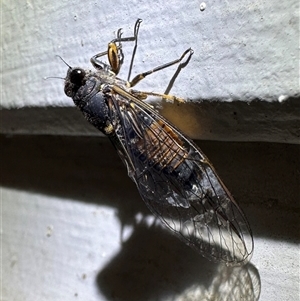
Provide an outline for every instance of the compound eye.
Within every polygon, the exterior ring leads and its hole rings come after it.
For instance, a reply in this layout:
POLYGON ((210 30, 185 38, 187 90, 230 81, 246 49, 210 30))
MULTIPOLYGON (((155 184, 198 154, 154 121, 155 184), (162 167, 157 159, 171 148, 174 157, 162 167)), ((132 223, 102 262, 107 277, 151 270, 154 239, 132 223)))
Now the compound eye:
POLYGON ((83 78, 84 80, 85 75, 85 71, 83 69, 79 68, 74 68, 76 69, 72 69, 70 73, 70 82, 76 85, 80 86, 82 83, 83 78))

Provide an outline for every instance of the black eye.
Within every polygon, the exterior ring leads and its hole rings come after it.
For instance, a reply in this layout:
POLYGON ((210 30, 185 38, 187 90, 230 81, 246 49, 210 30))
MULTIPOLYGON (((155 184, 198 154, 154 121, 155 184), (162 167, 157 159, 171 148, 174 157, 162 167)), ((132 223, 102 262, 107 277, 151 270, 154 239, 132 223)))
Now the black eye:
POLYGON ((82 83, 83 78, 84 80, 85 75, 85 71, 83 69, 79 68, 74 68, 76 69, 72 69, 69 76, 70 80, 70 82, 76 85, 80 86, 82 83))

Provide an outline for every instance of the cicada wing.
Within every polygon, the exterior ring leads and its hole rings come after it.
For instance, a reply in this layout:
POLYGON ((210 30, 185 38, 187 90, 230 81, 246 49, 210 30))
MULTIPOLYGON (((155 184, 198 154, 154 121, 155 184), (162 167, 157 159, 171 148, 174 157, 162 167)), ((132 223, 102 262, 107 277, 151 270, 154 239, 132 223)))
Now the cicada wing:
POLYGON ((194 143, 185 137, 173 126, 149 106, 137 99, 134 103, 120 102, 114 104, 114 114, 116 122, 116 135, 124 150, 121 157, 128 169, 129 175, 135 182, 141 196, 151 211, 156 216, 173 232, 190 246, 208 258, 215 261, 222 261, 228 264, 236 265, 245 263, 250 259, 253 248, 253 240, 251 230, 244 215, 227 190, 204 155, 194 143))
POLYGON ((221 184, 214 174, 214 172, 209 165, 199 167, 197 161, 189 161, 193 163, 194 178, 190 179, 191 186, 185 187, 175 179, 150 169, 143 173, 137 182, 138 189, 144 201, 155 216, 159 217, 165 225, 187 244, 207 258, 214 261, 222 261, 228 264, 234 265, 243 264, 250 260, 253 247, 252 234, 247 221, 243 213, 230 196, 220 186, 216 191, 215 187, 221 184))

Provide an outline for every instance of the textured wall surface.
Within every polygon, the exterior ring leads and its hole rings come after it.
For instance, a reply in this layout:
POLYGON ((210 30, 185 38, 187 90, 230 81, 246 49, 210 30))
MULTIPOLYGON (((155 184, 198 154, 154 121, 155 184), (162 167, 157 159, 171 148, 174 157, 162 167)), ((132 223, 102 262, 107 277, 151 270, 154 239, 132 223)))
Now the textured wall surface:
MULTIPOLYGON (((299 59, 299 1, 207 1, 205 10, 200 11, 201 1, 74 1, 13 1, 3 0, 1 4, 1 155, 1 237, 2 253, 1 300, 29 301, 34 300, 165 301, 198 300, 254 300, 273 301, 299 300, 299 189, 300 175, 299 122, 300 118, 299 59), (125 35, 131 35, 136 18, 144 19, 140 29, 139 44, 134 65, 134 75, 179 57, 186 48, 193 47, 194 54, 188 66, 182 70, 170 92, 185 98, 189 101, 179 106, 156 100, 163 114, 192 138, 203 140, 198 142, 248 217, 254 235, 255 249, 250 265, 234 270, 207 261, 153 222, 147 222, 151 216, 110 143, 88 124, 64 93, 62 79, 43 79, 48 76, 65 78, 67 67, 56 55, 62 56, 70 65, 91 68, 89 60, 96 52, 104 51, 118 28, 122 27, 125 35)), ((177 67, 154 74, 135 87, 141 90, 164 92, 177 67)), ((132 44, 124 46, 126 60, 120 76, 126 79, 132 44)))
MULTIPOLYGON (((195 139, 284 142, 299 143, 299 95, 299 37, 298 33, 299 21, 298 1, 257 1, 249 3, 245 1, 214 1, 207 3, 205 11, 200 11, 200 1, 174 1, 167 3, 160 1, 149 6, 149 1, 87 1, 37 1, 33 2, 3 1, 2 6, 2 94, 1 100, 3 124, 2 131, 13 133, 77 134, 87 132, 85 124, 79 122, 74 128, 75 108, 70 109, 66 115, 53 109, 71 107, 73 102, 64 95, 62 79, 43 79, 52 76, 62 77, 66 75, 67 67, 56 55, 61 55, 70 65, 91 68, 89 60, 94 54, 106 50, 107 43, 115 37, 116 29, 123 27, 124 36, 131 36, 136 18, 144 19, 140 30, 139 45, 135 61, 133 75, 179 57, 189 47, 194 48, 194 54, 188 66, 182 70, 175 83, 171 92, 187 99, 193 103, 179 107, 186 113, 173 121, 195 139), (33 106, 42 110, 30 110, 33 106), (42 118, 48 119, 46 124, 42 118)), ((147 78, 138 85, 136 89, 164 92, 176 68, 170 68, 147 78)), ((123 46, 125 53, 125 64, 120 76, 126 78, 132 43, 123 46)), ((160 102, 163 114, 176 115, 176 109, 160 102)))
POLYGON ((5 146, 1 154, 3 176, 1 180, 3 205, 2 235, 3 251, 3 300, 75 300, 106 300, 162 300, 227 300, 255 300, 261 289, 261 301, 296 301, 299 291, 299 146, 286 144, 209 142, 201 141, 200 146, 213 162, 219 174, 243 209, 253 230, 255 247, 253 257, 249 265, 240 270, 231 271, 206 260, 162 228, 150 224, 138 222, 143 217, 149 217, 150 213, 141 199, 134 184, 127 177, 125 168, 107 139, 97 137, 25 136, 1 137, 0 143, 5 146))

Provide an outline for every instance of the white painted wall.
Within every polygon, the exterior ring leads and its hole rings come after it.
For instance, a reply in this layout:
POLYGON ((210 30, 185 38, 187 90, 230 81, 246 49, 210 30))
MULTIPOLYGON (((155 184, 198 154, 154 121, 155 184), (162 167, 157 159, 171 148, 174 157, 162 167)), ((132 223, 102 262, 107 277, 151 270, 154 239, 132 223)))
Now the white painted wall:
MULTIPOLYGON (((35 1, 2 1, 2 68, 1 77, 2 133, 26 133, 65 134, 92 133, 73 108, 72 100, 64 96, 62 80, 54 79, 45 81, 44 77, 54 76, 65 77, 67 67, 54 55, 61 55, 69 64, 91 68, 89 61, 91 56, 106 49, 108 42, 115 37, 116 30, 122 26, 125 35, 131 35, 136 18, 144 19, 140 30, 139 45, 134 67, 134 73, 142 72, 179 57, 185 49, 192 47, 195 52, 190 64, 182 71, 171 92, 194 102, 177 108, 164 104, 162 112, 193 138, 234 141, 263 141, 299 143, 299 87, 299 18, 298 1, 231 1, 207 1, 205 11, 200 11, 200 1, 159 1, 149 5, 149 1, 35 1)), ((163 92, 175 70, 171 68, 144 80, 137 89, 163 92)), ((126 63, 120 76, 127 77, 126 63)), ((131 45, 128 46, 127 64, 130 57, 131 45)))
MULTIPOLYGON (((299 300, 299 150, 295 144, 299 142, 299 8, 298 1, 206 1, 206 10, 200 11, 200 1, 74 1, 3 1, 1 3, 1 136, 1 239, 2 251, 1 300, 102 300, 138 301, 143 300, 189 300, 205 298, 209 300, 232 300, 231 292, 224 289, 229 278, 238 292, 244 291, 249 300, 255 300, 261 288, 261 300, 284 301, 299 300), (246 213, 254 233, 255 251, 249 267, 233 273, 203 259, 159 228, 134 225, 135 217, 149 214, 113 149, 104 138, 78 137, 99 134, 89 126, 63 92, 63 81, 58 79, 44 80, 47 76, 66 76, 66 67, 55 55, 61 55, 69 64, 90 67, 89 58, 97 52, 105 49, 119 27, 124 27, 124 34, 131 33, 136 18, 143 18, 134 70, 140 72, 180 56, 186 48, 192 47, 195 53, 189 65, 181 72, 171 92, 189 99, 193 102, 178 107, 162 103, 162 113, 193 138, 213 140, 224 140, 229 142, 205 142, 201 145, 246 213), (125 240, 121 244, 121 225, 125 226, 125 240)), ((151 77, 138 86, 142 90, 163 92, 174 71, 170 69, 151 77)), ((122 74, 126 77, 126 65, 122 74)))

